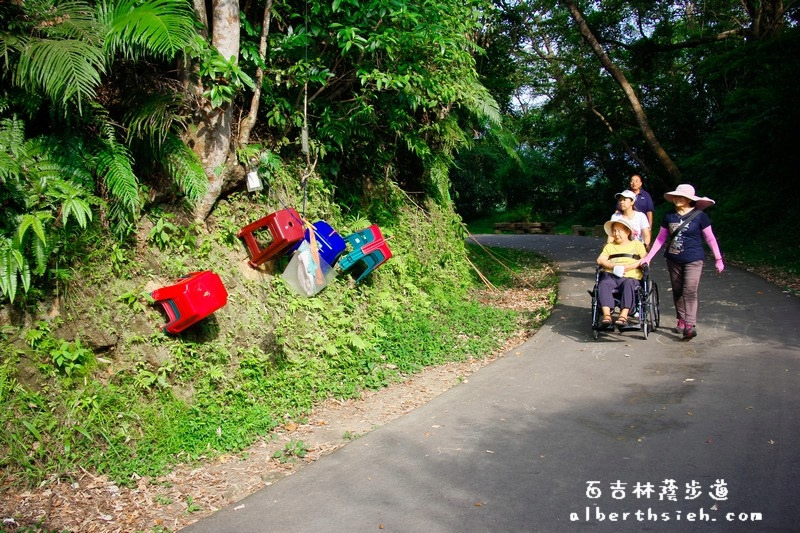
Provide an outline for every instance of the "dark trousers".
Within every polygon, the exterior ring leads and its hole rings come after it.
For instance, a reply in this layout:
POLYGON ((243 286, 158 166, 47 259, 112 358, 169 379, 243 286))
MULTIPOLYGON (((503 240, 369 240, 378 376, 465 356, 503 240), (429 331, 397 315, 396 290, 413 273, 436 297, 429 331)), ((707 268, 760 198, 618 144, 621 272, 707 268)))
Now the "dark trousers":
POLYGON ((698 288, 704 261, 700 260, 688 263, 679 263, 671 261, 667 259, 667 266, 672 288, 672 294, 677 314, 677 318, 684 321, 687 326, 692 326, 696 325, 697 315, 699 304, 698 288))
POLYGON ((598 302, 601 307, 608 307, 612 309, 615 307, 613 293, 614 289, 619 289, 620 303, 620 309, 631 309, 635 303, 635 290, 640 280, 624 277, 618 277, 606 272, 601 272, 598 286, 598 302))

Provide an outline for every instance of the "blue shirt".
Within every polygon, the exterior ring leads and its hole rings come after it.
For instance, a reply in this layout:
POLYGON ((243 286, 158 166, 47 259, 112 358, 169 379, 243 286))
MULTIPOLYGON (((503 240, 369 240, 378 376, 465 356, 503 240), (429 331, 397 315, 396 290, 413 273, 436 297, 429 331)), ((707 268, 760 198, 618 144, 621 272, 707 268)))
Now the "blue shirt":
MULTIPOLYGON (((684 226, 668 245, 665 251, 665 257, 672 261, 683 264, 705 259, 702 230, 712 224, 706 212, 700 211, 688 224, 684 226)), ((661 226, 666 228, 670 234, 688 217, 694 212, 694 210, 681 217, 675 211, 665 214, 661 226)))
POLYGON ((654 211, 654 204, 652 199, 648 192, 641 188, 634 203, 634 208, 635 210, 646 214, 649 211, 654 211))

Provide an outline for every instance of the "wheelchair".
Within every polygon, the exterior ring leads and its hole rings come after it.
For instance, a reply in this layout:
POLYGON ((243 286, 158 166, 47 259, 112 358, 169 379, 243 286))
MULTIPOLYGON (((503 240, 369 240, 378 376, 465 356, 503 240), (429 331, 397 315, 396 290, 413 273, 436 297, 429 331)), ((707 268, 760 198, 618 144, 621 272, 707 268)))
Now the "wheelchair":
MULTIPOLYGON (((617 328, 620 333, 631 331, 641 331, 645 340, 648 338, 649 333, 656 330, 660 325, 659 293, 657 285, 650 277, 649 268, 646 264, 643 270, 643 276, 635 290, 635 297, 634 306, 629 312, 629 324, 625 326, 605 325, 601 324, 603 315, 598 299, 598 287, 600 275, 604 270, 597 265, 595 273, 595 284, 590 294, 592 298, 591 310, 592 314, 592 328, 593 338, 597 340, 601 332, 612 332, 617 328)), ((614 291, 615 307, 612 311, 612 314, 619 305, 618 291, 614 291)))

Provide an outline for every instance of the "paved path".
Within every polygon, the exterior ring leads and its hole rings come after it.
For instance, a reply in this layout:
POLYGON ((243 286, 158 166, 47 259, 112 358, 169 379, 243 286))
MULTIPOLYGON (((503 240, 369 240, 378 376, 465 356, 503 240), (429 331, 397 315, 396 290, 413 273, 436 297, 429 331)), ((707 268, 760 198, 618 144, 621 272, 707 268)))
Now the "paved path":
MULTIPOLYGON (((374 431, 291 476, 183 530, 188 532, 392 532, 749 531, 800 531, 800 350, 800 300, 744 271, 730 268, 720 277, 707 270, 701 282, 701 307, 697 338, 687 343, 663 326, 646 340, 636 333, 603 335, 596 341, 591 339, 588 289, 593 285, 593 262, 602 244, 588 237, 510 235, 478 236, 484 244, 524 248, 544 253, 558 262, 560 274, 559 301, 550 319, 533 338, 426 405, 374 431), (675 480, 675 500, 658 498, 665 480, 675 480), (633 489, 651 483, 655 492, 649 498, 633 489), (593 480, 600 497, 588 498, 593 480)), ((662 323, 672 326, 674 312, 662 258, 654 260, 653 275, 661 290, 662 323)))

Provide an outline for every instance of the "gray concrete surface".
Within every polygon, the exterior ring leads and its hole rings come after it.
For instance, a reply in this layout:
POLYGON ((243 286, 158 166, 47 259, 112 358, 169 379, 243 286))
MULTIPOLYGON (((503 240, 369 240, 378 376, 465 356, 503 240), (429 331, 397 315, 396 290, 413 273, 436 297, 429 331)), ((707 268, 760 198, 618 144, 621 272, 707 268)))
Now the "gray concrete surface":
POLYGON ((652 272, 661 293, 662 327, 646 340, 634 333, 591 336, 588 289, 593 285, 593 263, 601 242, 587 237, 515 235, 476 236, 484 244, 536 250, 556 260, 560 270, 559 301, 550 319, 533 338, 436 399, 251 496, 183 530, 187 533, 216 532, 478 532, 532 531, 541 532, 598 531, 800 531, 797 481, 800 477, 800 332, 800 301, 748 272, 731 268, 718 277, 708 264, 701 283, 701 304, 697 338, 687 343, 666 327, 674 326, 674 310, 662 258, 655 259, 652 272), (666 480, 675 480, 675 500, 659 495, 666 480), (650 483, 655 492, 648 497, 634 488, 650 483), (600 496, 592 499, 590 486, 599 488, 600 496))

